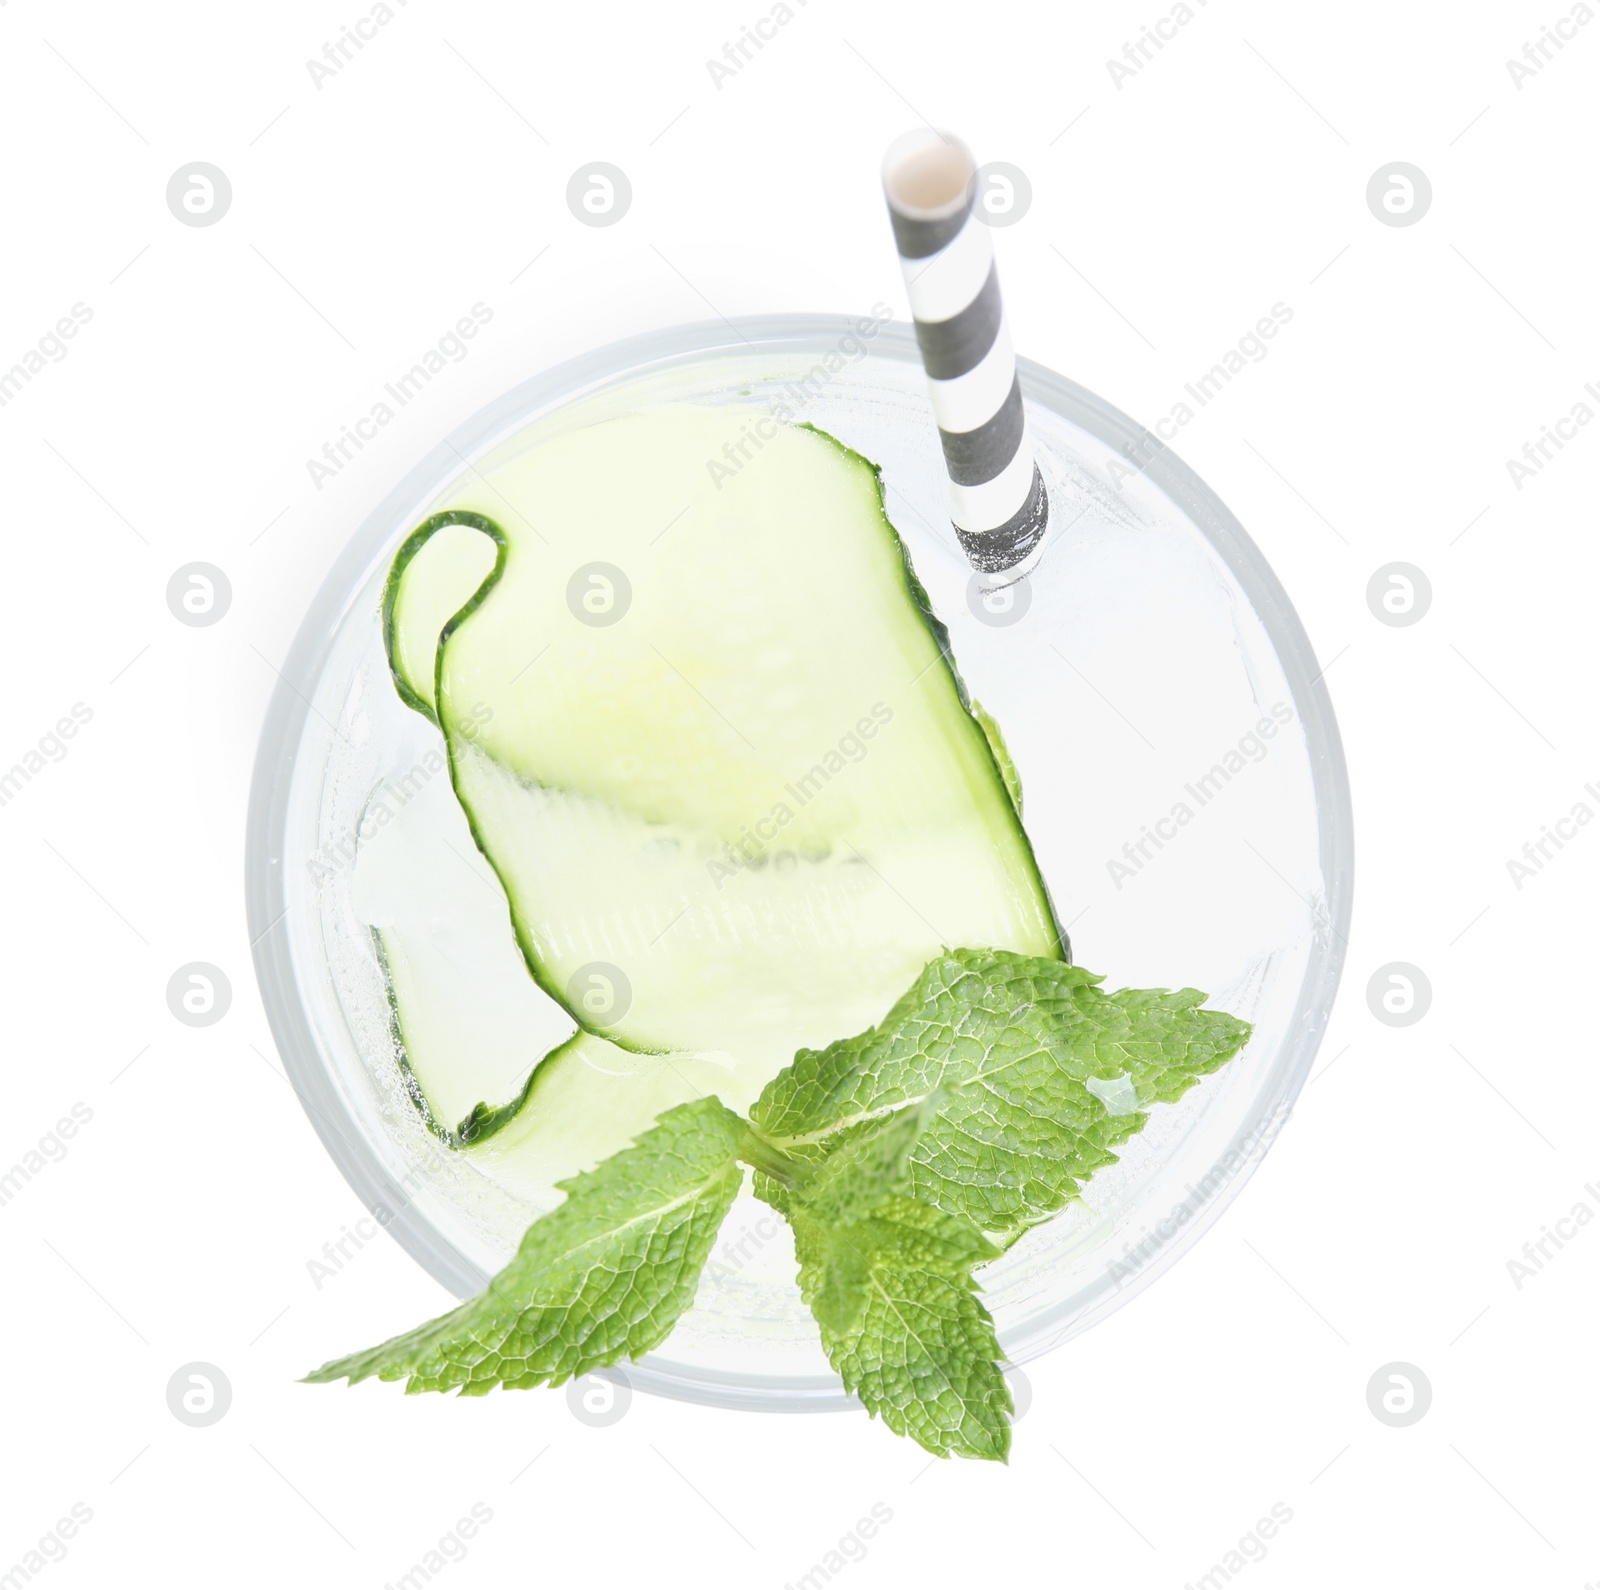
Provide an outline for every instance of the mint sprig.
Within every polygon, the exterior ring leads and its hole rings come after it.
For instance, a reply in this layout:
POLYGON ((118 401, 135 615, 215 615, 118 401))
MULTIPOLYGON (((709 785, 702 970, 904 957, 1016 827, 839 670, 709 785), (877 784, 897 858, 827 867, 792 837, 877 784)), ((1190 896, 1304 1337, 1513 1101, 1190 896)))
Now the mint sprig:
POLYGON ((407 1378, 407 1392, 455 1390, 474 1396, 494 1389, 554 1385, 659 1346, 691 1301, 716 1235, 743 1181, 737 1151, 748 1126, 713 1097, 669 1109, 633 1144, 593 1170, 558 1184, 568 1195, 562 1205, 530 1226, 514 1258, 477 1296, 431 1323, 365 1351, 329 1363, 305 1378, 315 1381, 407 1378))
POLYGON ((864 1123, 937 1097, 938 1111, 909 1154, 909 1191, 937 1208, 967 1217, 981 1229, 1007 1237, 1059 1211, 1095 1171, 1115 1161, 1114 1148, 1142 1129, 1149 1104, 1176 1100, 1201 1076, 1215 1070, 1241 1048, 1250 1026, 1232 1015, 1200 1008, 1206 996, 1193 989, 1101 991, 1102 978, 1075 966, 1001 951, 959 950, 934 960, 878 1027, 819 1051, 804 1051, 763 1090, 751 1120, 775 1145, 792 1149, 826 1145, 864 1123))
POLYGON ((1011 1401, 992 1320, 978 1298, 974 1272, 1029 1226, 1056 1213, 1145 1121, 1148 1105, 1172 1101, 1239 1051, 1251 1032, 1247 1022, 1210 1010, 1196 990, 1101 990, 1101 979, 1070 965, 995 950, 956 950, 933 961, 877 1028, 798 1057, 770 1083, 745 1121, 710 1097, 666 1112, 627 1149, 562 1185, 567 1201, 529 1228, 517 1254, 481 1294, 427 1326, 320 1368, 308 1380, 407 1379, 407 1391, 552 1385, 657 1347, 686 1308, 747 1165, 755 1169, 755 1193, 784 1215, 793 1230, 801 1293, 816 1318, 829 1361, 869 1411, 931 1452, 1004 1460, 1009 1449, 1011 1401))

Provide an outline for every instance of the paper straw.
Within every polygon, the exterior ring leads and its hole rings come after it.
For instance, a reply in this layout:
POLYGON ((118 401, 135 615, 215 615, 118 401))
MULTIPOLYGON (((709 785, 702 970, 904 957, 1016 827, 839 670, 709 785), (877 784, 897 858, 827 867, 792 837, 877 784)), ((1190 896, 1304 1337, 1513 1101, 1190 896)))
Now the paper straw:
POLYGON ((1049 500, 1027 429, 1012 345, 1001 302, 989 227, 974 213, 976 166, 967 146, 950 135, 925 128, 905 134, 890 146, 883 164, 883 185, 945 457, 951 519, 966 557, 990 584, 1003 585, 1023 576, 1037 561, 1048 524, 1049 500))

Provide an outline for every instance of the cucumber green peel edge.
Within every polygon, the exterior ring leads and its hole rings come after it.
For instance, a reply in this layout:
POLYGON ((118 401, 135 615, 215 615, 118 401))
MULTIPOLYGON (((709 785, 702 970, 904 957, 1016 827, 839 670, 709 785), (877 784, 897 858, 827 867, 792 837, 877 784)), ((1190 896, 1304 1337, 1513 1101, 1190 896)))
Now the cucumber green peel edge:
POLYGON ((449 510, 434 514, 413 529, 395 554, 385 585, 382 601, 382 626, 385 651, 392 679, 403 702, 441 728, 434 704, 422 697, 411 684, 397 658, 396 609, 405 572, 417 554, 438 531, 453 526, 467 526, 489 537, 496 545, 496 560, 488 575, 460 609, 446 620, 435 651, 435 702, 437 698, 437 666, 443 645, 458 624, 475 611, 502 575, 509 545, 505 532, 493 519, 473 511, 449 510))

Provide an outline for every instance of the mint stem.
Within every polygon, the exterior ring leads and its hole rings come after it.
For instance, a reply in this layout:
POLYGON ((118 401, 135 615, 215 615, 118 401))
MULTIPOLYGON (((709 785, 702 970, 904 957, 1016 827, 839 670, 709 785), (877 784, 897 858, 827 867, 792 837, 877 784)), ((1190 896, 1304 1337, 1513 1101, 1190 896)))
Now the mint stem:
POLYGON ((802 1165, 781 1151, 765 1137, 747 1126, 742 1134, 735 1152, 742 1161, 787 1188, 794 1188, 799 1184, 804 1174, 802 1165))

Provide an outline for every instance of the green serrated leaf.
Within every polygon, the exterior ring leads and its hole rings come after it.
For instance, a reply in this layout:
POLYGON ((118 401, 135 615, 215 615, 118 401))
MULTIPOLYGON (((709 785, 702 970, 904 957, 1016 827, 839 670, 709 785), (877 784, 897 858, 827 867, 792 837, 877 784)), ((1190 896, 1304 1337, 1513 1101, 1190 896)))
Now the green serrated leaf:
POLYGON ((912 1438, 932 1453, 1004 1460, 1009 1450, 1011 1396, 997 1363, 1001 1355, 990 1317, 977 1297, 972 1269, 1000 1252, 971 1223, 906 1197, 893 1197, 862 1221, 839 1227, 814 1218, 803 1203, 792 1199, 789 1210, 800 1268, 800 1289, 818 1322, 825 1352, 849 1390, 893 1431, 912 1438))
POLYGON ((802 1294, 818 1323, 824 1348, 846 1385, 870 1411, 935 1453, 1004 1459, 1009 1446, 1009 1392, 995 1364, 1000 1354, 989 1317, 974 1295, 973 1269, 1001 1252, 968 1219, 943 1213, 904 1194, 914 1146, 936 1118, 942 1099, 936 1094, 884 1117, 862 1122, 818 1145, 800 1145, 786 1157, 787 1175, 757 1174, 756 1192, 786 1215, 793 1227, 802 1294))
POLYGON ((905 1191, 910 1179, 909 1158, 922 1134, 935 1119, 940 1097, 936 1094, 892 1113, 866 1122, 830 1138, 825 1145, 800 1146, 789 1156, 802 1169, 793 1196, 813 1218, 829 1224, 848 1225, 866 1218, 893 1195, 905 1191))
MULTIPOLYGON (((783 1165, 782 1177, 758 1170, 754 1189, 757 1195, 782 1212, 799 1231, 803 1224, 819 1272, 811 1307, 826 1326, 839 1331, 853 1324, 864 1306, 865 1256, 878 1247, 876 1236, 864 1223, 901 1198, 909 1182, 909 1156, 921 1132, 933 1118, 935 1099, 859 1125, 816 1145, 801 1145, 781 1157, 761 1138, 768 1164, 783 1165)), ((981 1249, 988 1250, 987 1240, 973 1232, 981 1249)), ((966 1268, 979 1261, 969 1258, 966 1268)))
POLYGON ((1115 1160, 1114 1148, 1143 1128, 1145 1105, 1173 1100, 1236 1053, 1251 1032, 1248 1024, 1225 1013, 1201 1009, 1205 996, 1192 989, 1101 991, 1100 977, 1064 963, 991 950, 958 950, 933 961, 878 1027, 819 1051, 805 1051, 765 1089, 751 1116, 758 1128, 786 1152, 796 1153, 938 1095, 939 1106, 909 1152, 909 1193, 988 1232, 1013 1233, 1058 1211, 1094 1172, 1115 1160))
POLYGON ((738 1191, 743 1173, 736 1156, 749 1125, 712 1097, 666 1111, 636 1142, 595 1169, 559 1184, 568 1197, 552 1213, 531 1225, 513 1259, 478 1296, 440 1318, 372 1349, 333 1361, 306 1378, 311 1381, 407 1378, 407 1392, 458 1388, 466 1396, 494 1389, 556 1384, 647 1351, 662 1342, 691 1301, 718 1229, 738 1191))

